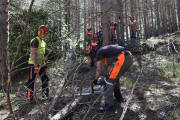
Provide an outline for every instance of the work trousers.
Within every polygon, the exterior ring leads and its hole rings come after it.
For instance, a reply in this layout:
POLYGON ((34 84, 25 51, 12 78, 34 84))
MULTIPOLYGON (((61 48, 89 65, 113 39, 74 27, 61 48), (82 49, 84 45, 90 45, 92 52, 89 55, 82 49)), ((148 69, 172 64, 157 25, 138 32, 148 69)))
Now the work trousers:
POLYGON ((130 30, 130 35, 131 39, 136 39, 136 32, 132 30, 130 30))
MULTIPOLYGON (((29 64, 29 77, 27 85, 28 90, 27 88, 27 100, 33 100, 34 84, 34 83, 36 76, 37 73, 34 73, 34 66, 33 64, 29 64)), ((42 85, 42 98, 49 97, 49 92, 48 85, 49 79, 47 74, 46 67, 42 67, 40 70, 39 75, 41 77, 42 85)))
POLYGON ((116 40, 115 33, 110 33, 110 44, 116 44, 116 40))
POLYGON ((105 105, 110 106, 114 106, 113 93, 114 91, 119 90, 120 90, 120 86, 119 77, 121 76, 129 69, 133 62, 133 58, 130 52, 128 51, 124 52, 122 52, 122 55, 121 53, 118 57, 117 56, 118 60, 113 62, 108 68, 107 75, 105 79, 106 79, 104 88, 105 92, 105 96, 104 94, 105 100, 105 105))

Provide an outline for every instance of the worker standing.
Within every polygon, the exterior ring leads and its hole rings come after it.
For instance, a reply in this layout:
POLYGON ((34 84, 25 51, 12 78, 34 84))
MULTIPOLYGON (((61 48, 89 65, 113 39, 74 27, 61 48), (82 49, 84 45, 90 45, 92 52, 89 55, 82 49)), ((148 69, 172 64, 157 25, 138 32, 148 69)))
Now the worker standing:
POLYGON ((115 24, 114 25, 112 21, 109 21, 110 26, 109 29, 110 45, 111 44, 116 44, 116 27, 120 19, 120 16, 119 18, 115 24))
POLYGON ((89 57, 90 55, 91 60, 89 66, 94 67, 94 58, 96 58, 96 52, 98 51, 99 47, 99 45, 95 42, 96 43, 91 43, 88 47, 89 57))
POLYGON ((105 95, 105 106, 99 108, 100 112, 107 111, 114 111, 115 109, 114 110, 113 92, 115 97, 118 102, 123 102, 123 98, 121 94, 120 88, 119 77, 121 76, 129 69, 133 62, 133 59, 132 54, 123 47, 116 45, 110 45, 102 47, 98 50, 96 56, 97 62, 97 66, 95 78, 93 81, 93 85, 97 85, 97 80, 99 77, 101 72, 102 62, 104 59, 104 64, 108 66, 108 68, 106 76, 104 79, 105 87, 104 85, 105 95))
POLYGON ((34 83, 36 76, 36 75, 38 72, 39 69, 39 76, 41 77, 42 85, 42 98, 44 99, 48 99, 49 97, 49 93, 48 84, 49 80, 46 69, 48 68, 45 66, 45 62, 43 63, 44 60, 45 48, 46 44, 43 40, 50 31, 50 30, 49 26, 45 25, 41 25, 38 29, 38 36, 34 38, 30 41, 31 50, 29 60, 28 62, 29 66, 29 77, 27 85, 27 98, 28 102, 32 104, 36 103, 33 98, 34 87, 34 83), (41 68, 39 68, 42 63, 44 64, 43 65, 41 68))
POLYGON ((124 25, 126 24, 123 25, 127 27, 129 26, 130 30, 130 38, 132 39, 136 39, 136 34, 138 30, 137 23, 134 19, 134 17, 130 17, 130 21, 129 25, 124 25))
POLYGON ((86 39, 85 39, 88 43, 88 45, 90 45, 92 40, 93 40, 93 34, 91 30, 91 27, 88 27, 87 31, 88 30, 86 33, 86 39))

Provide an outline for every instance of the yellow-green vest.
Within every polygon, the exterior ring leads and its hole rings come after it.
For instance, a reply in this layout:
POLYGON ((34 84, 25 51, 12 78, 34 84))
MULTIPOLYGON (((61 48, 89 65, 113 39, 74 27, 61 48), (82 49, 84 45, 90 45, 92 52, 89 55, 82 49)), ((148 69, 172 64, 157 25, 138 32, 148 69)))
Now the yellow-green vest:
MULTIPOLYGON (((33 38, 30 42, 30 46, 31 44, 34 39, 38 39, 39 45, 38 43, 38 48, 36 50, 36 60, 37 64, 41 64, 44 59, 45 50, 46 44, 43 40, 41 41, 42 40, 38 37, 35 38, 33 38)), ((34 64, 31 57, 32 53, 32 52, 31 50, 29 59, 28 64, 34 64)), ((32 46, 31 49, 32 51, 32 46)))

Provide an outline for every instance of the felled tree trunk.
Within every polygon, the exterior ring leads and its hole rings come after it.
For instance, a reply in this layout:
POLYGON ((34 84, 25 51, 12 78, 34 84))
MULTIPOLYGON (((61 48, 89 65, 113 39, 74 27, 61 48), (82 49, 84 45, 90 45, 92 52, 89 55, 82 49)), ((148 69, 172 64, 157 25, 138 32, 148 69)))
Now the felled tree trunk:
MULTIPOLYGON (((77 107, 80 102, 86 97, 84 96, 78 96, 78 97, 74 99, 74 101, 68 104, 56 114, 52 117, 51 118, 49 117, 50 120, 59 120, 66 116, 68 114, 77 107)), ((91 91, 91 87, 90 87, 83 93, 90 93, 91 91)))

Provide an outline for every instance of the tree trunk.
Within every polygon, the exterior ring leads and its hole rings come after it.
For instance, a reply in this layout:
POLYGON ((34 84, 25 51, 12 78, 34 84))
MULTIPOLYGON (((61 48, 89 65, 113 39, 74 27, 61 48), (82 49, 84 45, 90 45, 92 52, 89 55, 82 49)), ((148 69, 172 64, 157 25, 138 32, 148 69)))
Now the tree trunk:
POLYGON ((164 15, 164 23, 165 29, 165 33, 167 33, 167 24, 166 11, 166 7, 167 9, 165 2, 163 0, 163 6, 165 6, 164 15))
POLYGON ((150 34, 149 21, 149 17, 147 4, 147 0, 146 1, 146 9, 147 21, 147 38, 150 38, 150 34))
POLYGON ((155 0, 155 9, 156 13, 155 11, 157 19, 158 31, 158 37, 161 33, 160 24, 159 14, 158 7, 158 2, 159 1, 155 0))
POLYGON ((170 10, 170 4, 171 3, 167 2, 168 15, 169 27, 169 32, 172 33, 172 29, 171 24, 172 23, 171 21, 171 17, 170 13, 171 15, 170 10))
POLYGON ((153 10, 152 5, 153 7, 152 0, 150 0, 151 10, 151 18, 152 30, 152 36, 154 36, 154 25, 153 22, 154 24, 153 19, 153 10))
POLYGON ((179 30, 180 28, 180 0, 176 0, 177 10, 178 18, 179 30))
MULTIPOLYGON (((127 8, 128 4, 126 0, 125 5, 125 10, 126 20, 126 24, 125 22, 126 26, 128 24, 127 21, 128 23, 127 14, 127 8)), ((125 26, 126 30, 126 41, 129 42, 128 32, 128 28, 126 27, 125 26)), ((122 17, 121 21, 123 19, 122 17)))
POLYGON ((9 60, 8 60, 9 58, 7 53, 9 38, 9 23, 7 22, 8 20, 8 13, 7 9, 9 1, 3 0, 1 0, 0 3, 0 31, 1 35, 0 33, 0 83, 3 90, 6 91, 5 88, 6 90, 8 75, 8 68, 9 60))
POLYGON ((106 0, 101 0, 102 14, 101 18, 102 16, 102 26, 103 30, 102 28, 103 34, 103 46, 108 45, 108 38, 109 38, 108 34, 104 34, 107 33, 108 33, 108 23, 107 18, 106 5, 106 3, 107 5, 106 0))
MULTIPOLYGON (((146 11, 143 11, 144 17, 144 36, 146 40, 147 38, 147 29, 146 26, 147 28, 146 23, 146 11)), ((145 2, 144 4, 144 9, 146 9, 145 2)))
POLYGON ((86 23, 87 25, 86 20, 86 0, 84 0, 84 44, 83 44, 84 46, 84 50, 86 50, 86 40, 85 42, 86 36, 86 23))
POLYGON ((124 32, 123 19, 123 4, 122 0, 117 0, 118 4, 119 2, 119 6, 120 10, 119 8, 120 14, 120 19, 121 17, 120 24, 120 28, 121 34, 120 32, 121 36, 121 41, 124 45, 125 43, 124 36, 124 32))

